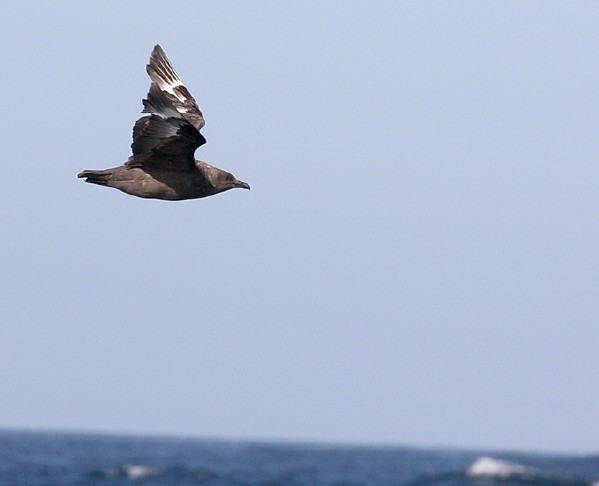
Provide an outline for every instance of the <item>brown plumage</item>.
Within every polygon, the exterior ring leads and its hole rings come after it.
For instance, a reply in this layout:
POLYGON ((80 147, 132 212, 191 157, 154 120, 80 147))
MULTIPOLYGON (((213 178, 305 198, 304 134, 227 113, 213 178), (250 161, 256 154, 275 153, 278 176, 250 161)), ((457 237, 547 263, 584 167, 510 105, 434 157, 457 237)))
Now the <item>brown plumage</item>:
POLYGON ((194 158, 195 150, 207 141, 200 132, 206 122, 195 100, 185 86, 160 46, 155 45, 146 69, 152 81, 147 98, 143 100, 143 113, 150 113, 136 121, 133 130, 132 154, 124 165, 106 170, 85 170, 77 175, 88 182, 115 188, 137 197, 170 200, 180 200, 206 197, 234 188, 251 189, 248 184, 238 180, 231 174, 194 158))

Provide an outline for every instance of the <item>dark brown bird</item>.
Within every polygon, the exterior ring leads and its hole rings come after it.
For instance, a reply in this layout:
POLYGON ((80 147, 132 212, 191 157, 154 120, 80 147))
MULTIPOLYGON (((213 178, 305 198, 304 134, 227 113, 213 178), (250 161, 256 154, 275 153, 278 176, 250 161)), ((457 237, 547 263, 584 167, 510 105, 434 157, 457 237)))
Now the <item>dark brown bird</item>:
POLYGON ((231 174, 194 158, 194 151, 207 141, 199 131, 206 124, 201 111, 160 46, 155 45, 146 69, 152 81, 147 98, 143 100, 143 112, 151 115, 141 117, 134 125, 133 132, 132 154, 124 165, 106 170, 85 170, 78 174, 78 178, 85 178, 87 182, 115 188, 133 196, 167 200, 180 200, 207 197, 234 188, 251 189, 248 184, 238 180, 231 174))

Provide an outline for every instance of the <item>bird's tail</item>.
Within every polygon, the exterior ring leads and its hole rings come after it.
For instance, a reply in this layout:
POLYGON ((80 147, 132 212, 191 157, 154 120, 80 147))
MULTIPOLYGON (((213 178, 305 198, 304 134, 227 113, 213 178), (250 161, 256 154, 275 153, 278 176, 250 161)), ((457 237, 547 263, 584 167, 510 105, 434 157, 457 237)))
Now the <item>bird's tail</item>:
POLYGON ((85 182, 97 184, 102 185, 107 185, 108 182, 112 174, 111 170, 85 170, 77 175, 78 178, 86 178, 85 182))

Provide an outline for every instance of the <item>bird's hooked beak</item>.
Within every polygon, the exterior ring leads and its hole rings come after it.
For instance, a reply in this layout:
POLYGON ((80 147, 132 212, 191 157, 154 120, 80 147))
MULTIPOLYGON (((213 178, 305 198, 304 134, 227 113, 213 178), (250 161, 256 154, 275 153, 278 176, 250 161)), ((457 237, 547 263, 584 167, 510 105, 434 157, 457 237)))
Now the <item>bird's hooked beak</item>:
POLYGON ((234 184, 234 187, 239 188, 250 190, 250 185, 242 181, 236 180, 234 184))

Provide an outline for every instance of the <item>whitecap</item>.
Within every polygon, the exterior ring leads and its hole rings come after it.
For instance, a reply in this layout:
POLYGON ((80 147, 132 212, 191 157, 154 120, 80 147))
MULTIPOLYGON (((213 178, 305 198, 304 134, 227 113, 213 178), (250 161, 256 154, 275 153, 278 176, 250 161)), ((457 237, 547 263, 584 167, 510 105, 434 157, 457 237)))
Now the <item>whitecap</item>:
POLYGON ((529 468, 519 464, 486 456, 484 456, 475 460, 473 464, 467 469, 467 475, 471 477, 496 477, 505 478, 514 475, 521 475, 534 472, 529 468))
POLYGON ((138 480, 156 476, 159 474, 159 470, 148 466, 138 465, 125 465, 121 467, 125 476, 129 479, 134 480, 138 480))

